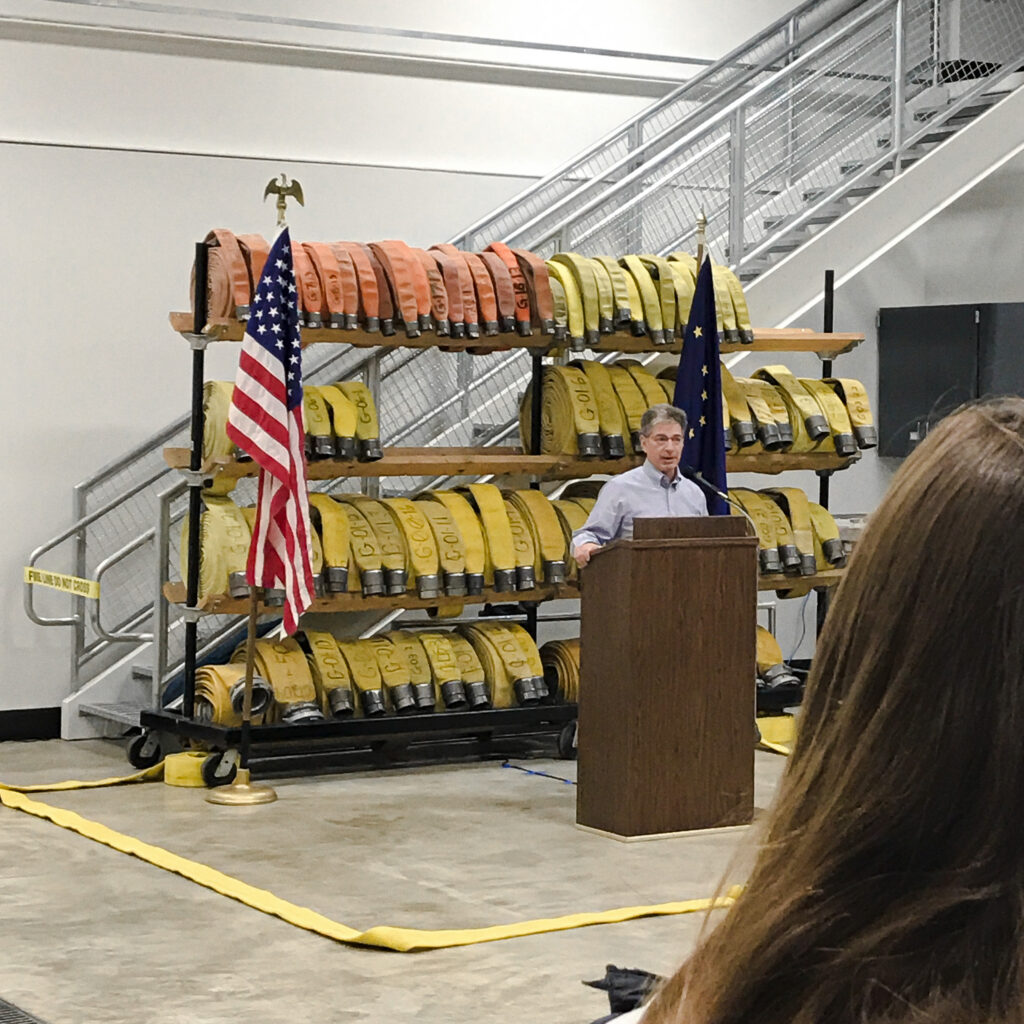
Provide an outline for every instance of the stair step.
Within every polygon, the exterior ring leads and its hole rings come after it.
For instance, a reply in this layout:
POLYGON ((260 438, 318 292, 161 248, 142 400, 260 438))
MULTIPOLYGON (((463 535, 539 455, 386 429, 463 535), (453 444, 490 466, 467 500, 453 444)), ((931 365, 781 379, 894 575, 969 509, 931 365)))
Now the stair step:
MULTIPOLYGON (((830 223, 846 210, 837 203, 818 212, 802 222, 804 227, 808 227, 830 223)), ((766 230, 776 230, 782 227, 793 218, 778 216, 764 219, 763 225, 766 230)))
MULTIPOLYGON (((901 169, 905 169, 911 166, 920 160, 922 156, 908 156, 904 155, 901 159, 901 169)), ((893 170, 895 163, 894 161, 888 161, 879 171, 887 172, 893 170)))
MULTIPOLYGON (((878 181, 854 186, 843 192, 842 199, 857 198, 870 195, 886 182, 878 181)), ((819 188, 809 190, 803 193, 802 197, 805 202, 811 203, 830 193, 832 189, 819 188)))
POLYGON ((142 665, 133 665, 131 671, 131 677, 138 680, 151 682, 153 678, 153 667, 142 665))
MULTIPOLYGON (((792 251, 811 239, 811 234, 802 231, 795 231, 776 242, 770 242, 767 251, 792 251)), ((744 245, 744 254, 748 254, 764 243, 765 239, 755 242, 749 242, 744 245)), ((732 255, 728 246, 726 246, 724 252, 727 259, 732 261, 732 255)))
MULTIPOLYGON (((852 162, 840 165, 840 170, 843 175, 847 177, 862 169, 866 166, 864 162, 852 162)), ((901 167, 904 169, 917 162, 922 157, 918 155, 904 155, 901 160, 901 167)), ((895 161, 889 160, 875 171, 875 175, 893 171, 895 161)), ((878 184, 883 184, 885 181, 879 181, 878 184)))
POLYGON ((117 703, 89 704, 83 703, 79 705, 79 714, 98 718, 132 727, 138 727, 140 723, 140 714, 147 707, 126 702, 117 703))
MULTIPOLYGON (((811 234, 801 226, 791 231, 781 232, 784 241, 780 240, 778 245, 783 246, 789 249, 794 249, 811 240, 811 234)), ((755 249, 767 240, 762 239, 757 242, 748 242, 743 245, 743 252, 748 253, 755 249)), ((726 246, 725 249, 727 256, 730 248, 726 246)))
POLYGON ((955 118, 974 118, 986 112, 1006 95, 1006 93, 993 93, 977 98, 970 104, 959 110, 952 116, 955 118))
MULTIPOLYGON (((998 92, 985 95, 976 99, 970 104, 951 115, 948 122, 963 122, 972 120, 989 109, 1006 96, 1007 92, 998 92)), ((922 123, 932 119, 946 108, 927 108, 914 112, 914 119, 922 123)))
POLYGON ((881 184, 865 184, 851 188, 844 193, 844 198, 863 198, 877 191, 881 184))
POLYGON ((776 253, 791 252, 798 248, 810 239, 808 235, 803 237, 788 238, 769 244, 767 248, 762 251, 766 254, 769 253, 776 253))
MULTIPOLYGON (((959 126, 954 124, 944 123, 916 141, 914 147, 933 144, 944 141, 952 135, 958 130, 959 126)), ((889 148, 893 142, 889 136, 882 136, 877 141, 878 148, 882 149, 889 148)))

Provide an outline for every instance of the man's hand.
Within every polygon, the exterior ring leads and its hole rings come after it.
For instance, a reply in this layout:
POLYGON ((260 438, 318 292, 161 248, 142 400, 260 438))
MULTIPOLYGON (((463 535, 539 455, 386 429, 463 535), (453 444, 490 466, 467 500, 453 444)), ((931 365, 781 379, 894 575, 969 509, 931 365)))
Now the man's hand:
POLYGON ((599 549, 601 545, 594 543, 584 543, 574 548, 573 555, 578 566, 581 568, 588 564, 593 552, 599 549))

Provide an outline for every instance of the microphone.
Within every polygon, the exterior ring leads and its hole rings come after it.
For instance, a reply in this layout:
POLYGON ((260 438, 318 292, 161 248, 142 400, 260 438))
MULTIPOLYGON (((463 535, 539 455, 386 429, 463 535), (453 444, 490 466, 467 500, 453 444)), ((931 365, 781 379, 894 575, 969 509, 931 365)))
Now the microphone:
POLYGON ((753 536, 759 536, 755 522, 743 506, 734 500, 725 492, 709 481, 696 469, 680 462, 679 468, 681 475, 719 497, 740 512, 747 520, 753 531, 753 536))

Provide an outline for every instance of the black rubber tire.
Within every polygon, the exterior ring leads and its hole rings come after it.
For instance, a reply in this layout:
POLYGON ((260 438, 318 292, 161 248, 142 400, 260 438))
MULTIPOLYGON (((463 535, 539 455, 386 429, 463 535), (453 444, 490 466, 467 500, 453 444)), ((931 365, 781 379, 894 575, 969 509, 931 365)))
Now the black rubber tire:
POLYGON ((575 720, 563 726, 559 733, 557 743, 558 756, 562 759, 569 760, 574 760, 577 756, 577 750, 573 743, 575 736, 577 724, 575 720))
POLYGON ((148 733, 143 733, 132 738, 129 743, 127 750, 127 756, 131 765, 138 770, 148 769, 159 763, 163 758, 163 752, 158 742, 149 754, 143 754, 143 749, 150 737, 148 733))
POLYGON ((230 784, 234 781, 237 775, 237 764, 233 764, 231 769, 226 775, 220 776, 216 774, 224 754, 215 752, 208 755, 203 761, 201 769, 202 778, 207 787, 211 789, 230 784))

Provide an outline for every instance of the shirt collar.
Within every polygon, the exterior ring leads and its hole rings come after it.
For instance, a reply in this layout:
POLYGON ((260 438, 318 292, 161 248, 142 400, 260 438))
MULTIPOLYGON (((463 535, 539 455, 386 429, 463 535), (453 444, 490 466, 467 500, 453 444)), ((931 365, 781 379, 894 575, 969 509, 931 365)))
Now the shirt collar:
POLYGON ((649 459, 645 459, 642 468, 645 474, 650 481, 661 486, 669 487, 673 487, 679 483, 682 478, 682 475, 677 465, 673 478, 669 482, 659 470, 652 465, 649 459))

